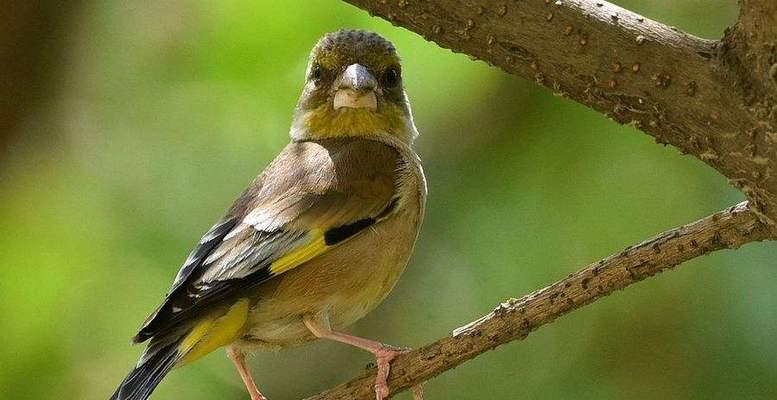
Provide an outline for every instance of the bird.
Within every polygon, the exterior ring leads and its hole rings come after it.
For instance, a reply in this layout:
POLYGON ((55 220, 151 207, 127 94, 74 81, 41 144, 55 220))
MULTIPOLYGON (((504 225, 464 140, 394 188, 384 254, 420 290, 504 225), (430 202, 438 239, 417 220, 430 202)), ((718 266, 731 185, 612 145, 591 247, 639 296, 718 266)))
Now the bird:
MULTIPOLYGON (((408 350, 346 333, 345 329, 377 307, 392 290, 406 266, 416 242, 424 214, 427 190, 422 164, 412 145, 418 134, 403 83, 401 61, 393 44, 377 33, 360 30, 341 30, 323 35, 310 52, 303 89, 295 110, 290 129, 290 142, 246 188, 221 219, 206 232, 183 263, 162 303, 146 320, 133 339, 134 343, 149 342, 140 359, 112 396, 111 400, 146 400, 170 370, 191 363, 220 348, 225 348, 252 400, 267 400, 257 387, 246 362, 246 356, 256 351, 281 349, 324 338, 371 352, 376 358, 375 399, 384 400, 389 394, 387 383, 392 359, 408 350)), ((414 398, 422 399, 422 390, 415 386, 414 398)))

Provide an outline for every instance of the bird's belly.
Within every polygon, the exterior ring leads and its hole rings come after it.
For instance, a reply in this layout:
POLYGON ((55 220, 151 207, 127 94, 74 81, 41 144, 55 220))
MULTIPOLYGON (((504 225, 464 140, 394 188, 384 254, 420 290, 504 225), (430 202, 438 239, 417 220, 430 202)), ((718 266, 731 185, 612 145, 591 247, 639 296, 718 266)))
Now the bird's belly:
POLYGON ((241 343, 244 347, 275 348, 297 344, 314 339, 302 322, 302 317, 306 315, 326 317, 334 330, 341 329, 360 319, 377 306, 388 294, 397 282, 410 256, 417 234, 419 216, 417 210, 405 210, 388 219, 368 228, 341 245, 261 286, 253 295, 255 303, 249 314, 248 328, 241 343))

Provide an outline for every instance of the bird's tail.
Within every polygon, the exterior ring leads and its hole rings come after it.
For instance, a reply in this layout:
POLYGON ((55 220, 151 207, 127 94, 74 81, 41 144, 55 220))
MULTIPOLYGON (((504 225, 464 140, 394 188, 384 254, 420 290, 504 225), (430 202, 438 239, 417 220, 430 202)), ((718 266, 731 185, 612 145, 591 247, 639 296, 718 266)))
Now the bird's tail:
POLYGON ((216 349, 229 344, 239 338, 242 333, 248 317, 249 305, 249 299, 240 299, 231 306, 224 314, 202 319, 190 328, 152 338, 148 347, 134 369, 125 379, 109 400, 146 400, 164 377, 174 366, 187 364, 200 358, 216 349))
POLYGON ((146 400, 165 376, 185 354, 182 354, 179 348, 186 335, 184 335, 179 338, 162 342, 152 342, 144 353, 137 365, 124 380, 117 389, 110 400, 146 400))

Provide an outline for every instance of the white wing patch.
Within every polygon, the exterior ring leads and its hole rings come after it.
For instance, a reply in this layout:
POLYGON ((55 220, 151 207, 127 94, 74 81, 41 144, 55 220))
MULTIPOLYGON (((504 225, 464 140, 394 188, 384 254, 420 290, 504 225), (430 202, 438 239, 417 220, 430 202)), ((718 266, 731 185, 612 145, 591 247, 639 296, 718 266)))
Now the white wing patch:
POLYGON ((269 233, 255 230, 250 226, 242 224, 250 229, 241 228, 242 234, 234 235, 228 240, 223 241, 204 262, 206 269, 200 278, 195 282, 195 286, 206 285, 215 281, 223 281, 247 277, 263 268, 267 268, 274 261, 295 249, 305 245, 313 239, 308 232, 281 231, 269 233))

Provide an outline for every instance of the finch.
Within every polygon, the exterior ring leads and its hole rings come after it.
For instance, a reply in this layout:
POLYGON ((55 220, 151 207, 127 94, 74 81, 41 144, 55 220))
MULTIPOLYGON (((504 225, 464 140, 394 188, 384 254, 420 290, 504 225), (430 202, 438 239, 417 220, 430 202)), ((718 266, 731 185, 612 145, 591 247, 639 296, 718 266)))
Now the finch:
MULTIPOLYGON (((324 35, 311 51, 304 86, 290 128, 291 141, 238 198, 223 217, 200 240, 181 267, 163 303, 145 322, 134 338, 134 343, 149 342, 139 361, 110 399, 115 400, 146 400, 171 368, 186 365, 223 346, 239 373, 252 400, 267 399, 258 391, 244 358, 251 351, 284 348, 323 338, 355 346, 375 354, 377 367, 376 400, 382 400, 390 394, 386 382, 392 360, 403 350, 342 332, 381 303, 396 284, 411 255, 424 214, 426 183, 421 164, 411 145, 418 134, 403 85, 400 60, 392 43, 375 33, 355 30, 344 30, 324 35)), ((421 398, 420 388, 413 395, 421 398)))

